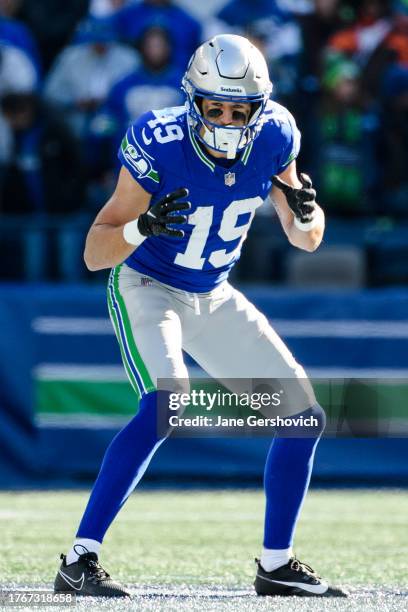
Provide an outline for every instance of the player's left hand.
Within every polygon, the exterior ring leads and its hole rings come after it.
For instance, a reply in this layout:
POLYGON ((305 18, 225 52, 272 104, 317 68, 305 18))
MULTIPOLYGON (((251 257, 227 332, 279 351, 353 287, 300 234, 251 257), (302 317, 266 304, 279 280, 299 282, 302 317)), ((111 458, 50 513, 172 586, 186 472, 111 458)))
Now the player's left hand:
POLYGON ((302 223, 309 223, 313 220, 316 210, 317 205, 315 201, 316 196, 316 192, 312 187, 312 182, 309 176, 303 173, 301 173, 299 178, 302 184, 302 188, 296 188, 288 184, 275 175, 271 177, 272 183, 282 191, 286 197, 289 206, 298 220, 302 223))

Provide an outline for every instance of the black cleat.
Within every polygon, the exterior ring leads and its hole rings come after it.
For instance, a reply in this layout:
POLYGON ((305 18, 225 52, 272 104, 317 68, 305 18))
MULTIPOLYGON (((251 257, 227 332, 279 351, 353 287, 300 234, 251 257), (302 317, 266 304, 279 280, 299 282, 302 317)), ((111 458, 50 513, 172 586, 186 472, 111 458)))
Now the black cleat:
POLYGON ((111 579, 109 574, 102 568, 98 561, 98 557, 96 553, 89 552, 80 555, 77 562, 67 565, 65 555, 61 555, 62 562, 54 583, 54 593, 71 593, 80 596, 107 597, 130 597, 130 593, 121 585, 111 579))
POLYGON ((291 558, 287 564, 270 572, 266 572, 261 565, 259 560, 255 560, 257 564, 257 571, 254 586, 257 594, 263 596, 300 596, 337 597, 346 597, 349 595, 339 588, 330 587, 327 582, 319 577, 311 567, 301 562, 295 558, 291 558))

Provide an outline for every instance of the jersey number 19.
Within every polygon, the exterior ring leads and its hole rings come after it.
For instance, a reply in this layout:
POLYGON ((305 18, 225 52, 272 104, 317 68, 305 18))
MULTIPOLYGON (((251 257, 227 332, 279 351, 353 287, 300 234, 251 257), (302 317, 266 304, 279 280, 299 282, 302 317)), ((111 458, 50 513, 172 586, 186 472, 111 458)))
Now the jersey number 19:
POLYGON ((239 239, 237 246, 230 252, 225 249, 214 250, 205 259, 203 255, 213 220, 214 206, 206 206, 198 207, 194 213, 189 216, 188 223, 194 226, 184 253, 178 253, 175 258, 174 263, 191 269, 202 269, 206 260, 215 268, 226 266, 238 256, 247 232, 250 226, 256 210, 262 203, 262 198, 258 197, 232 201, 224 211, 219 230, 218 235, 223 241, 227 242, 239 239), (249 219, 243 225, 237 225, 239 216, 249 213, 249 219))

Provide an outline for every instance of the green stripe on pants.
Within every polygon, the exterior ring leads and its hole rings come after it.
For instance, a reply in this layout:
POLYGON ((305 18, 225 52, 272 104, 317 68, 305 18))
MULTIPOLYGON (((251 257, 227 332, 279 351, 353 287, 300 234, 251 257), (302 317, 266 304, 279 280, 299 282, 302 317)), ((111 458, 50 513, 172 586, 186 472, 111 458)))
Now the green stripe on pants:
POLYGON ((134 368, 136 369, 140 377, 147 392, 151 392, 157 390, 151 378, 144 362, 137 348, 127 310, 124 300, 119 289, 119 276, 122 265, 120 265, 113 269, 113 293, 120 312, 120 316, 128 348, 134 368))

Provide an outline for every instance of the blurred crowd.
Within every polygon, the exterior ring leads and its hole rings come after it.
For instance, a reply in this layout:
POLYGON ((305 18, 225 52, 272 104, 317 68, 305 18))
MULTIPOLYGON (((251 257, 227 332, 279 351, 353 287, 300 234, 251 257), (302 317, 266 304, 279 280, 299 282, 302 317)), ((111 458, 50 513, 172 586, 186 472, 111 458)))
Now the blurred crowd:
MULTIPOLYGON (((1 279, 77 281, 87 275, 81 261, 84 235, 89 224, 112 190, 118 170, 116 151, 127 125, 148 109, 183 104, 180 81, 191 53, 202 41, 215 34, 228 32, 245 35, 266 55, 274 85, 273 97, 292 111, 302 132, 302 148, 298 166, 313 177, 335 241, 360 247, 377 276, 369 273, 367 283, 408 282, 408 141, 408 0, 211 0, 207 6, 187 0, 72 0, 61 5, 50 0, 0 0, 0 233, 1 279)), ((273 256, 282 259, 282 239, 276 229, 265 229, 264 217, 255 222, 252 241, 238 273, 243 280, 285 280, 284 266, 272 263, 273 256), (276 245, 271 263, 260 250, 276 245), (264 264, 254 274, 254 266, 261 257, 264 264)))

